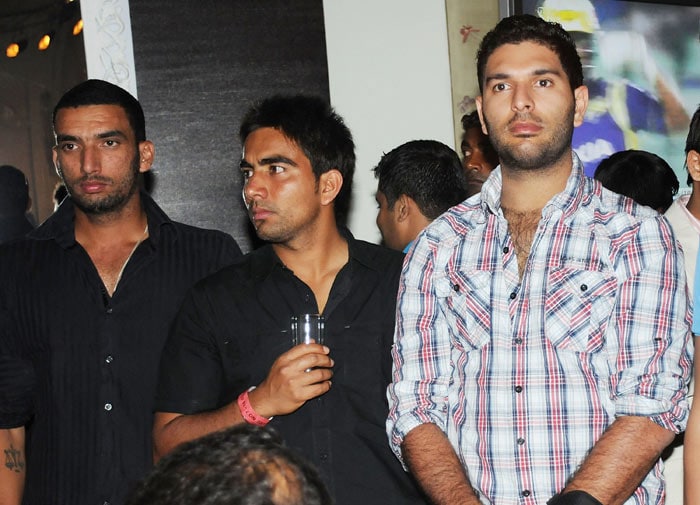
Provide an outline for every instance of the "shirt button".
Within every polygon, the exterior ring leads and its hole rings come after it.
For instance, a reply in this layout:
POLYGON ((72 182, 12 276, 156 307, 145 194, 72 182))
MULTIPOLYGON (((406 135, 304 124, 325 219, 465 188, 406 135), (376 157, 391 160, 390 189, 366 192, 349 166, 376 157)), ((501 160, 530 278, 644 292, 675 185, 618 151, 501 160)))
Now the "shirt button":
POLYGON ((107 355, 105 358, 105 363, 109 364, 113 362, 114 359, 112 355, 107 355))
POLYGON ((524 445, 525 441, 523 438, 518 438, 517 440, 517 444, 521 446, 524 445))
POLYGON ((517 295, 516 296, 516 292, 511 292, 509 296, 509 297, 511 300, 515 299, 517 295))
POLYGON ((509 246, 508 248, 507 246, 503 248, 503 253, 506 254, 509 252, 509 246))
POLYGON ((582 284, 580 287, 580 290, 583 292, 587 291, 588 287, 586 284, 582 284))
POLYGON ((113 313, 113 309, 112 307, 108 307, 106 311, 108 314, 112 314, 113 313))
POLYGON ((521 345, 523 341, 522 338, 518 337, 517 336, 514 340, 514 343, 517 345, 521 345))
POLYGON ((531 493, 529 490, 525 490, 522 492, 522 496, 525 497, 529 497, 531 493))
POLYGON ((453 290, 456 292, 459 292, 460 290, 460 286, 458 284, 454 284, 453 286, 453 290))
POLYGON ((320 456, 320 458, 322 461, 326 461, 328 458, 328 454, 326 453, 321 453, 320 456))
POLYGON ((104 406, 104 410, 109 411, 111 411, 113 407, 111 403, 106 403, 104 406))
POLYGON ((523 391, 523 387, 519 385, 514 388, 514 389, 516 393, 521 393, 523 391))

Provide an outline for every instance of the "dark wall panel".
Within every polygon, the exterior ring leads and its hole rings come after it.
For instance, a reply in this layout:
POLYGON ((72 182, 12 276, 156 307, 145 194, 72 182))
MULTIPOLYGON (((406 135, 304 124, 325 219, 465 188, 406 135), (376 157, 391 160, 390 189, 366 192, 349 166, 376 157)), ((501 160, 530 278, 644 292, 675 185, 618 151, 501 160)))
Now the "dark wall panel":
POLYGON ((251 247, 249 226, 240 197, 241 182, 238 169, 241 150, 237 135, 241 117, 253 101, 277 93, 308 93, 328 97, 328 80, 322 0, 198 0, 132 0, 130 4, 138 94, 145 111, 148 137, 156 144, 156 161, 154 165, 154 197, 173 219, 203 227, 221 229, 233 235, 246 251, 251 247))

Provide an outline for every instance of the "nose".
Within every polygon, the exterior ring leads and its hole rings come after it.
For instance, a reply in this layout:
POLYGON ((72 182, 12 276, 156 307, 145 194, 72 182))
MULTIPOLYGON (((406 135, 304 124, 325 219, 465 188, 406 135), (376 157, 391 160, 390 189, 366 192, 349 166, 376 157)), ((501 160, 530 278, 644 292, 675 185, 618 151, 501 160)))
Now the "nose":
POLYGON ((516 85, 512 97, 512 109, 517 112, 528 111, 532 109, 534 104, 531 96, 530 89, 527 85, 516 85))
POLYGON ((483 154, 480 149, 474 149, 469 157, 465 159, 466 168, 480 172, 484 171, 484 164, 485 162, 483 154))
POLYGON ((96 150, 90 147, 85 147, 82 152, 81 167, 82 172, 88 175, 90 174, 99 172, 101 169, 100 159, 96 150))
POLYGON ((254 172, 245 180, 243 188, 243 194, 244 202, 248 208, 253 201, 264 199, 267 195, 267 190, 263 175, 254 172))

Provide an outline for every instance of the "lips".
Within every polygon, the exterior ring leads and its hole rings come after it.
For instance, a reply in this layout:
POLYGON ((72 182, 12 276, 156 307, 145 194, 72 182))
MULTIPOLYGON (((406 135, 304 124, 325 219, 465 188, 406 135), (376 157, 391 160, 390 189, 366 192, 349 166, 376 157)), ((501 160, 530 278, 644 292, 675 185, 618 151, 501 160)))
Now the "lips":
POLYGON ((274 213, 270 210, 260 207, 256 204, 252 204, 249 210, 249 214, 252 220, 258 222, 256 221, 261 221, 266 219, 274 213))
POLYGON ((80 187, 84 193, 88 194, 99 193, 104 189, 107 184, 103 182, 97 181, 85 181, 80 183, 80 187))
POLYGON ((510 124, 509 129, 510 133, 516 136, 530 136, 538 134, 543 128, 539 125, 535 123, 531 122, 524 122, 518 121, 510 124))

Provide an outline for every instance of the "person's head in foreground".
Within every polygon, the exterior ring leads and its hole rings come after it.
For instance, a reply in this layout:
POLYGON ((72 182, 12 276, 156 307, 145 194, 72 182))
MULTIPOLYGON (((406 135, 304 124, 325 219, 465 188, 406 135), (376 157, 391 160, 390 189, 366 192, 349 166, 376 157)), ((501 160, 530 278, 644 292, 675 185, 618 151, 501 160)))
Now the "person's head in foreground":
POLYGON ((184 444, 160 461, 149 475, 139 483, 127 501, 127 505, 331 505, 331 499, 317 471, 297 453, 283 445, 281 440, 273 429, 244 424, 207 435, 184 444))

